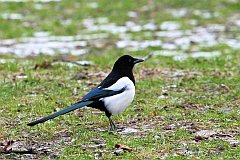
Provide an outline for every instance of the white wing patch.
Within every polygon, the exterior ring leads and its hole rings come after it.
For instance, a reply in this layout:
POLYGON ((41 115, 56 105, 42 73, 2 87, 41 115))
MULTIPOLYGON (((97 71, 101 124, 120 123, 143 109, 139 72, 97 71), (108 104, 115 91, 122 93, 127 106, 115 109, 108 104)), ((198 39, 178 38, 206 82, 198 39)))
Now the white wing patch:
POLYGON ((115 90, 119 90, 125 87, 126 89, 125 91, 119 94, 109 97, 103 98, 102 100, 104 103, 107 109, 112 115, 116 115, 123 112, 132 102, 135 94, 135 87, 132 81, 127 77, 121 77, 116 83, 111 86, 105 89, 115 90))

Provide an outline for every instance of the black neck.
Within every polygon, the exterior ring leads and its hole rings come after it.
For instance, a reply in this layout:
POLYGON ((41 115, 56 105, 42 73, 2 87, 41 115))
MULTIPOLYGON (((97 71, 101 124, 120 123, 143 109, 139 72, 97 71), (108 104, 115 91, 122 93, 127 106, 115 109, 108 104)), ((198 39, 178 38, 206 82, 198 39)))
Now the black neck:
POLYGON ((109 74, 111 74, 119 78, 126 77, 128 77, 134 84, 135 86, 135 81, 134 76, 132 70, 132 68, 116 68, 118 69, 113 68, 112 72, 109 74))
POLYGON ((124 77, 128 77, 134 84, 135 86, 135 81, 132 70, 128 70, 126 73, 126 70, 122 70, 116 69, 118 70, 113 69, 109 75, 103 80, 99 86, 100 86, 104 88, 110 87, 113 84, 117 82, 120 78, 124 77))

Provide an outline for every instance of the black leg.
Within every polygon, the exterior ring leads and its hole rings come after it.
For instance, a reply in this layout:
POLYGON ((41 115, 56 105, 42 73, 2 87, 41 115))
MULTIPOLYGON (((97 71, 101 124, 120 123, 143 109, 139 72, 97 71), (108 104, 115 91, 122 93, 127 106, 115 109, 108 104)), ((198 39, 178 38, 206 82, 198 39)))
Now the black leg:
POLYGON ((111 116, 108 117, 110 124, 110 130, 112 131, 117 129, 116 125, 115 125, 110 117, 111 116))
POLYGON ((122 130, 125 128, 121 126, 117 126, 115 125, 110 117, 108 117, 110 124, 110 129, 111 131, 118 130, 122 130))

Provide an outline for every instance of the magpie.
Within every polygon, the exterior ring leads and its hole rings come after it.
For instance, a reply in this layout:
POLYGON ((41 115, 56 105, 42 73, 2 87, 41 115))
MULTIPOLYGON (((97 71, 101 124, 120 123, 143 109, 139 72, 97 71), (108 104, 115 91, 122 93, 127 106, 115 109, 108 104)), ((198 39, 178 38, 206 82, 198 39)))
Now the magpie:
POLYGON ((97 87, 92 90, 87 94, 79 101, 71 106, 55 113, 51 115, 29 123, 26 125, 33 126, 44 122, 77 109, 81 108, 85 106, 95 108, 105 112, 105 115, 108 117, 110 125, 110 130, 114 130, 119 128, 112 122, 111 115, 116 115, 123 112, 131 103, 133 101, 135 93, 135 81, 134 76, 132 71, 135 64, 145 61, 141 59, 134 58, 128 55, 123 55, 116 61, 110 73, 97 87))

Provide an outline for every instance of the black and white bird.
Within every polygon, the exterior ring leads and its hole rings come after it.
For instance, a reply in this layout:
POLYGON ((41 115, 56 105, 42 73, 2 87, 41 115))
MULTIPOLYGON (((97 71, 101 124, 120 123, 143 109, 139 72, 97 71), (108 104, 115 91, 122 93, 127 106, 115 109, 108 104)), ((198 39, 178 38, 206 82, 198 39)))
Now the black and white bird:
POLYGON ((135 92, 135 81, 134 76, 132 71, 135 64, 144 61, 141 59, 134 58, 128 55, 124 55, 119 58, 115 63, 110 73, 97 87, 92 90, 87 94, 79 101, 73 105, 65 109, 55 113, 51 115, 40 119, 27 124, 29 126, 33 126, 37 124, 42 123, 49 120, 61 115, 65 114, 76 109, 86 106, 98 109, 104 111, 109 120, 110 124, 110 130, 114 130, 118 128, 116 126, 113 122, 111 118, 112 115, 116 115, 123 112, 132 102, 134 98, 135 92))

